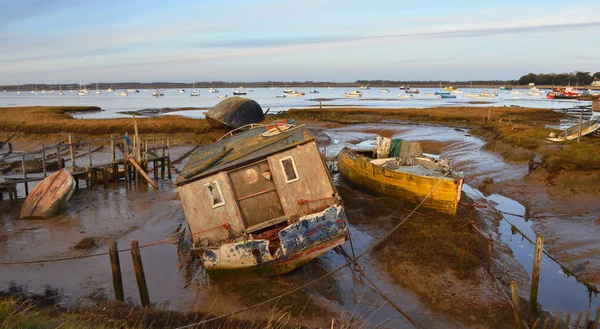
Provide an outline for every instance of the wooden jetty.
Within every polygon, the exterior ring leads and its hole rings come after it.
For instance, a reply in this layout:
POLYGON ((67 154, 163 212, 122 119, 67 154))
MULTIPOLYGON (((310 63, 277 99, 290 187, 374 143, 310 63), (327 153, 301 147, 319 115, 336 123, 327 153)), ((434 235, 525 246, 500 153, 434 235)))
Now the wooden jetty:
POLYGON ((70 160, 69 171, 75 179, 76 188, 80 188, 80 181, 84 181, 87 188, 97 188, 100 184, 107 188, 110 183, 116 184, 119 180, 123 179, 127 182, 140 182, 145 180, 156 188, 159 186, 148 176, 148 165, 152 164, 153 175, 155 180, 165 178, 165 172, 170 180, 171 176, 170 141, 168 137, 161 137, 141 139, 137 133, 137 125, 135 125, 136 133, 131 139, 127 136, 116 137, 112 135, 103 139, 75 142, 72 135, 68 135, 68 143, 61 143, 54 145, 44 146, 40 149, 7 157, 3 160, 20 157, 22 165, 22 178, 5 178, 5 182, 0 182, 0 200, 3 199, 2 192, 7 192, 10 200, 17 200, 17 184, 24 184, 25 198, 29 193, 29 183, 41 181, 48 176, 48 165, 50 158, 57 162, 57 170, 64 168, 66 160, 70 160), (28 157, 40 157, 42 166, 42 175, 32 176, 28 171, 26 163, 28 157), (98 163, 93 161, 92 153, 101 146, 110 144, 110 160, 98 163), (83 166, 77 166, 76 159, 84 157, 88 155, 87 164, 83 166), (87 152, 77 155, 74 150, 87 147, 87 152), (117 148, 121 150, 121 157, 117 156, 117 148), (68 153, 68 159, 63 158, 68 153))

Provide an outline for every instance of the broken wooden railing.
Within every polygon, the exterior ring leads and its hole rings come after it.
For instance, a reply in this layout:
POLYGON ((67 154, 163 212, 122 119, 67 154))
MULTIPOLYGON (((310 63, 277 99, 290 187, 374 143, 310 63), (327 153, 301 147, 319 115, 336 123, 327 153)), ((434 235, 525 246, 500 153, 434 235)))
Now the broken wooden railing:
POLYGON ((165 171, 171 180, 170 141, 168 137, 147 138, 142 141, 139 137, 133 136, 133 150, 140 159, 135 164, 131 161, 127 161, 130 151, 130 141, 128 136, 121 136, 117 137, 112 135, 108 138, 76 142, 72 135, 68 135, 68 143, 62 142, 54 145, 44 146, 37 150, 16 154, 3 158, 4 161, 20 158, 22 174, 22 178, 5 178, 4 184, 0 184, 0 192, 7 191, 11 200, 18 198, 16 184, 24 184, 25 197, 29 194, 29 183, 43 180, 52 170, 69 169, 76 182, 76 187, 79 188, 79 180, 86 181, 86 188, 97 188, 100 181, 104 187, 108 187, 110 181, 115 185, 122 177, 128 182, 145 180, 156 188, 158 187, 147 174, 149 163, 153 163, 154 179, 165 179, 165 171), (93 153, 103 148, 106 144, 110 144, 110 161, 94 162, 93 153), (28 156, 41 162, 41 169, 28 170, 27 161, 28 156), (82 166, 77 166, 77 159, 87 157, 87 163, 82 166), (42 173, 41 176, 31 176, 31 172, 42 173), (122 158, 117 157, 117 149, 121 150, 122 158), (71 161, 70 168, 65 168, 65 162, 71 161), (76 154, 75 150, 85 150, 81 154, 76 154))

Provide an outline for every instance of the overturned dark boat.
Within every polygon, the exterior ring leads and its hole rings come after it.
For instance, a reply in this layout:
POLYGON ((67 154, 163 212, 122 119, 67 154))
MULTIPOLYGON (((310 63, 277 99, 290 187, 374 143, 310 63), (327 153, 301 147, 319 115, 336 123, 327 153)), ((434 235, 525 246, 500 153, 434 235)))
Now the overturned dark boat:
POLYGON ((233 97, 223 100, 205 114, 208 124, 215 128, 234 129, 246 125, 260 122, 264 120, 264 115, 261 106, 255 101, 251 99, 240 97, 233 97))

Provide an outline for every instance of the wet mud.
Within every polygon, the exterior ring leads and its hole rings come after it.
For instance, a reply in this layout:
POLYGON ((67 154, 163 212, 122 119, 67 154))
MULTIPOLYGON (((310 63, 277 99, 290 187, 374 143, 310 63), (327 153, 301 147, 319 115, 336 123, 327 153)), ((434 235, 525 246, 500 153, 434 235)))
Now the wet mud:
MULTIPOLYGON (((129 247, 130 240, 138 240, 141 245, 171 238, 176 231, 186 226, 183 211, 173 182, 185 161, 175 165, 173 181, 159 180, 159 191, 147 186, 121 183, 107 189, 100 187, 96 190, 77 189, 62 215, 46 221, 17 220, 19 205, 13 207, 5 201, 0 204, 0 262, 6 262, 79 256, 108 251, 109 240, 117 240, 120 249, 129 247), (87 249, 75 249, 76 245, 86 239, 94 239, 87 249)), ((495 282, 479 270, 470 279, 458 278, 450 271, 435 272, 419 263, 392 261, 393 247, 365 256, 359 261, 367 276, 411 317, 428 328, 501 328, 510 317, 506 302, 495 282), (481 303, 486 306, 468 308, 481 303), (463 301, 465 306, 456 306, 463 301)), ((316 278, 345 263, 347 259, 343 254, 333 250, 287 275, 269 278, 210 278, 196 261, 191 261, 188 255, 178 255, 176 244, 168 243, 141 250, 152 303, 163 308, 181 311, 199 311, 224 314, 281 294, 316 278)), ((372 148, 377 134, 422 141, 425 152, 444 156, 453 159, 455 169, 465 171, 467 184, 477 186, 488 176, 495 182, 518 181, 528 173, 526 164, 505 163, 499 156, 481 149, 484 142, 460 129, 424 125, 372 124, 349 126, 318 124, 312 127, 322 148, 326 145, 326 157, 331 159, 345 146, 372 148)), ((243 319, 261 319, 274 310, 285 310, 305 325, 322 328, 334 318, 337 323, 352 323, 356 326, 398 328, 412 325, 350 269, 346 268, 304 290, 283 298, 269 305, 240 315, 243 319)), ((90 300, 89 295, 113 300, 112 280, 108 255, 78 260, 22 265, 3 265, 0 274, 0 289, 12 282, 40 291, 46 284, 63 290, 70 305, 90 300)), ((407 210, 398 200, 370 195, 353 189, 336 175, 334 179, 345 201, 355 253, 359 253, 387 233, 407 210)), ((522 297, 527 297, 528 274, 515 258, 507 244, 499 244, 493 260, 498 280, 504 285, 512 279, 519 283, 522 297)), ((120 254, 126 298, 131 302, 140 303, 129 251, 120 254)), ((498 214, 489 206, 480 216, 482 229, 496 237, 500 235, 498 214)), ((545 221, 542 211, 527 204, 536 219, 533 227, 536 232, 546 229, 536 220, 545 221)), ((172 159, 176 159, 194 146, 180 146, 172 148, 172 159)), ((511 187, 494 183, 491 193, 503 193, 511 187)), ((100 162, 107 157, 107 152, 93 153, 93 161, 100 162)), ((566 253, 583 246, 565 244, 566 253)), ((350 245, 345 243, 344 250, 351 255, 350 245)), ((521 200, 523 195, 513 194, 514 199, 521 200)), ((564 220, 563 230, 571 221, 564 220)), ((582 201, 580 208, 584 211, 586 203, 582 201)), ((88 159, 79 159, 80 166, 88 159)), ((547 240, 552 247, 552 235, 547 240)))

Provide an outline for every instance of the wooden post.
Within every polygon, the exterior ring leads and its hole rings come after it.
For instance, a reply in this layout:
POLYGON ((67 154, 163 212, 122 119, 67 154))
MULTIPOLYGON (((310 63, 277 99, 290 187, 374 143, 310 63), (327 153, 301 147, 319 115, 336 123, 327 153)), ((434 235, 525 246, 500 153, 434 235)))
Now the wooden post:
POLYGON ((139 136, 137 123, 135 119, 135 114, 133 114, 134 126, 134 131, 135 135, 134 138, 136 141, 136 160, 139 162, 137 163, 141 162, 141 152, 140 141, 139 136))
POLYGON ((128 182, 129 184, 130 180, 131 180, 129 167, 127 161, 125 161, 123 165, 124 165, 125 178, 126 182, 128 182))
POLYGON ((87 189, 90 189, 91 187, 91 175, 89 171, 89 167, 87 166, 85 166, 84 171, 85 169, 86 186, 87 189))
POLYGON ((577 141, 578 143, 580 142, 580 138, 582 133, 582 129, 583 115, 583 108, 582 106, 581 110, 579 122, 579 126, 578 133, 577 141))
POLYGON ((566 322, 566 328, 569 328, 571 319, 571 313, 569 312, 567 313, 566 322))
POLYGON ((513 308, 516 324, 516 328, 518 329, 522 329, 522 323, 520 311, 520 298, 518 294, 518 287, 516 282, 515 281, 511 281, 510 285, 511 289, 511 293, 513 308))
POLYGON ((140 251, 138 241, 134 240, 131 243, 131 253, 137 282, 142 306, 146 307, 150 305, 149 295, 146 281, 140 251))
POLYGON ((91 167, 93 166, 92 159, 91 144, 92 143, 88 142, 88 148, 89 162, 89 166, 91 167))
POLYGON ((163 179, 164 181, 165 173, 165 157, 164 157, 160 160, 161 172, 161 179, 163 179))
POLYGON ((118 163, 114 162, 113 161, 112 168, 112 181, 115 185, 118 183, 119 177, 118 163))
POLYGON ((171 170, 170 151, 170 140, 168 136, 167 139, 167 172, 169 181, 172 177, 171 170))
POLYGON ((43 177, 47 177, 46 164, 46 156, 45 147, 43 143, 42 146, 42 161, 43 173, 43 177))
POLYGON ((531 291, 529 305, 529 322, 531 326, 537 317, 539 317, 537 302, 538 296, 538 291, 540 271, 540 266, 542 258, 543 252, 543 236, 537 236, 535 248, 533 269, 531 291))
POLYGON ((546 318, 545 320, 542 328, 545 329, 547 329, 550 318, 546 318))
POLYGON ((148 160, 148 140, 146 140, 142 143, 144 143, 144 161, 147 162, 148 160))
POLYGON ((72 137, 72 135, 68 135, 69 147, 70 156, 71 160, 71 171, 74 172, 75 172, 76 168, 75 165, 75 161, 72 137))
POLYGON ((125 157, 129 154, 129 146, 127 142, 127 140, 124 136, 123 141, 123 153, 125 157))
POLYGON ((111 162, 113 162, 113 164, 116 160, 115 145, 115 141, 113 136, 111 133, 110 137, 111 153, 111 162))
POLYGON ((492 109, 488 108, 488 115, 487 122, 489 123, 491 119, 491 110, 492 109))
POLYGON ((158 165, 157 165, 158 163, 156 159, 156 156, 153 161, 153 165, 154 177, 155 180, 158 180, 158 165))
POLYGON ((164 138, 160 141, 162 141, 162 155, 164 158, 165 154, 165 149, 166 147, 165 140, 164 138))
POLYGON ((28 190, 27 173, 25 160, 25 156, 23 154, 22 159, 22 166, 24 183, 25 191, 25 195, 27 198, 29 190, 28 192, 28 190))
POLYGON ((117 242, 113 240, 109 245, 109 250, 111 265, 113 281, 113 285, 115 293, 116 300, 120 301, 124 301, 124 294, 122 278, 120 264, 119 255, 117 246, 117 242))
POLYGON ((103 167, 102 169, 103 181, 103 186, 104 188, 108 188, 108 169, 107 167, 103 167))

